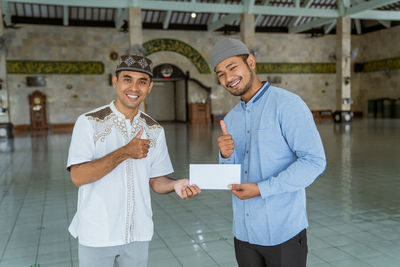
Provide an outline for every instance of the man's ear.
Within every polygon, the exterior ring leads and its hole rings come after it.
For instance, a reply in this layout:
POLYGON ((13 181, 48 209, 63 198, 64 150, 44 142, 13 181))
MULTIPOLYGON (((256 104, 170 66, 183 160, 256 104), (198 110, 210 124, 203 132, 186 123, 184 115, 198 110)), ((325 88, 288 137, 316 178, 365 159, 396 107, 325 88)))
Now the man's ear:
POLYGON ((256 65, 256 63, 255 58, 253 54, 249 54, 249 55, 246 61, 247 61, 247 63, 250 68, 250 69, 254 70, 256 65))
POLYGON ((116 88, 117 82, 117 76, 115 75, 113 75, 112 80, 112 84, 114 88, 116 88))

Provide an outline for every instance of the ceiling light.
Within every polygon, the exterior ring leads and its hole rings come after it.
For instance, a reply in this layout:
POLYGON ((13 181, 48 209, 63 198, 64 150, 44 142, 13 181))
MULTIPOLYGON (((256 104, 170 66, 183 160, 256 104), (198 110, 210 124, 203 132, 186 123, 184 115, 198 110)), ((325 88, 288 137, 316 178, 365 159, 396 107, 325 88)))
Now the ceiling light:
POLYGON ((197 14, 194 12, 191 13, 191 18, 196 18, 197 14))

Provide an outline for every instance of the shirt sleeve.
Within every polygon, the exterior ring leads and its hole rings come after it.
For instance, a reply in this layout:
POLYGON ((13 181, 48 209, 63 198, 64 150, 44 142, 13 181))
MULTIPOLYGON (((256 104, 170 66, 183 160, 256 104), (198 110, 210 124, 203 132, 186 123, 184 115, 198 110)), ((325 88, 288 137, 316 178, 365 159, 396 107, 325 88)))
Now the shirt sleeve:
POLYGON ((269 177, 258 184, 262 199, 273 195, 296 191, 304 188, 308 186, 325 171, 326 164, 326 160, 322 142, 311 113, 306 104, 299 98, 290 101, 281 107, 279 118, 282 133, 288 145, 297 158, 294 162, 276 176, 269 177))
POLYGON ((71 166, 94 160, 95 152, 95 146, 93 136, 93 130, 88 120, 85 116, 81 115, 77 120, 74 126, 69 149, 67 165, 67 170, 69 171, 71 166))
POLYGON ((219 164, 235 164, 235 151, 234 154, 233 152, 231 156, 227 158, 223 158, 220 151, 219 152, 219 164))
POLYGON ((164 129, 162 129, 157 140, 157 142, 155 148, 153 160, 151 166, 150 174, 150 178, 152 178, 166 175, 170 174, 174 172, 171 161, 169 155, 167 146, 166 141, 164 129))

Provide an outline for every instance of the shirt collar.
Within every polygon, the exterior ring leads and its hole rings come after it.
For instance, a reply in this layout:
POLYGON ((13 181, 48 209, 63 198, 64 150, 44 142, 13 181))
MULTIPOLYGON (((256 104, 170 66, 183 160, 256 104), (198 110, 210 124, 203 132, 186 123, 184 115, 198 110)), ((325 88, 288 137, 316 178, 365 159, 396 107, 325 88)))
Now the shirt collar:
POLYGON ((245 101, 241 100, 240 101, 242 107, 245 108, 249 105, 251 106, 252 105, 256 103, 265 93, 269 88, 270 86, 271 85, 267 82, 263 82, 263 85, 259 91, 246 103, 245 101))
MULTIPOLYGON (((115 107, 114 100, 109 104, 109 105, 111 109, 113 112, 114 113, 120 118, 126 120, 126 118, 124 114, 123 114, 115 107)), ((139 109, 138 112, 134 118, 132 122, 138 119, 141 113, 141 112, 139 109)))

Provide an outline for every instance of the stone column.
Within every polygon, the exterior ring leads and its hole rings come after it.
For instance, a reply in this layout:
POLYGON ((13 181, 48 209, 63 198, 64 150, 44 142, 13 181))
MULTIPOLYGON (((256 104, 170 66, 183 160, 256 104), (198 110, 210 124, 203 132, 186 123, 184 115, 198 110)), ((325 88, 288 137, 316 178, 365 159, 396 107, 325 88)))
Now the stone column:
POLYGON ((255 40, 255 31, 254 18, 254 14, 242 13, 240 19, 240 35, 241 39, 249 48, 249 49, 253 48, 255 40))
POLYGON ((351 109, 351 46, 351 17, 342 17, 337 19, 336 34, 337 42, 336 55, 337 59, 336 66, 336 74, 337 96, 336 107, 338 111, 350 111, 351 109))
MULTIPOLYGON (((1 19, 0 22, 0 35, 1 37, 4 31, 3 19, 1 19)), ((1 18, 3 18, 2 5, 2 0, 0 0, 0 12, 1 18)))
POLYGON ((143 42, 142 26, 141 17, 141 8, 135 7, 129 7, 129 34, 130 48, 130 52, 137 52, 138 48, 142 46, 143 42))
MULTIPOLYGON (((141 17, 141 8, 135 7, 129 7, 129 37, 130 45, 129 54, 136 54, 140 52, 142 48, 143 42, 142 24, 141 17)), ((146 112, 146 99, 145 101, 141 103, 139 109, 145 112, 146 112)), ((142 51, 143 53, 146 51, 142 51)))
MULTIPOLYGON (((2 38, 5 38, 5 31, 6 31, 3 24, 3 19, 0 19, 0 109, 1 107, 0 114, 0 123, 9 123, 10 121, 9 115, 8 96, 7 80, 6 63, 6 53, 5 40, 2 38)), ((0 14, 4 14, 2 12, 2 1, 0 0, 0 14)))

